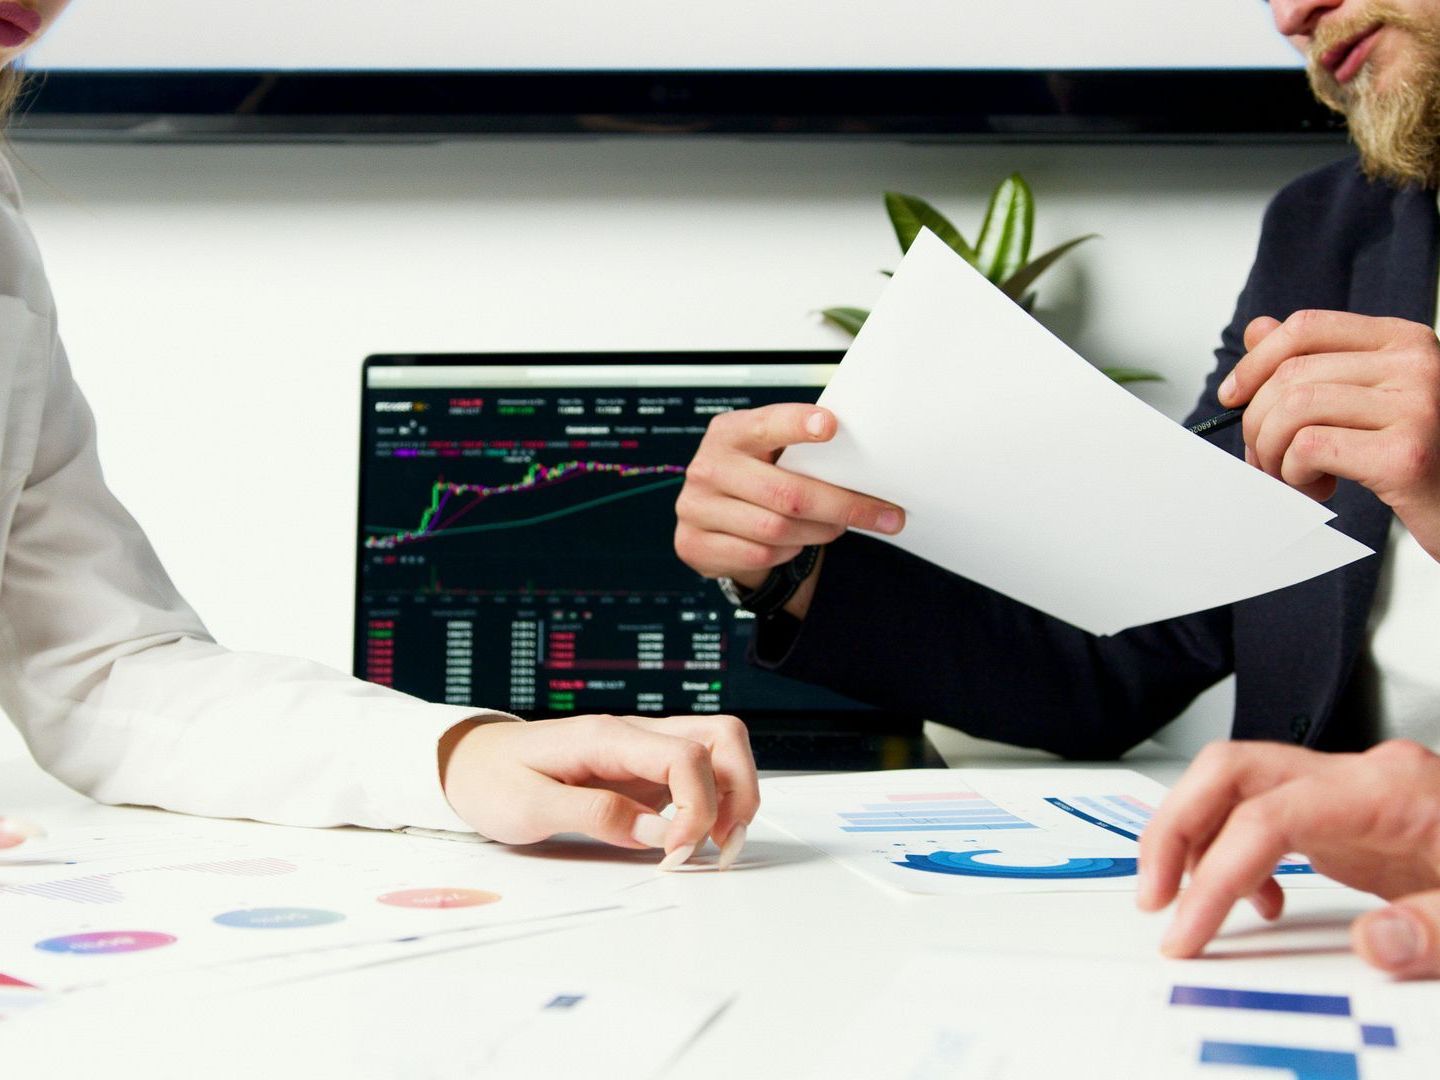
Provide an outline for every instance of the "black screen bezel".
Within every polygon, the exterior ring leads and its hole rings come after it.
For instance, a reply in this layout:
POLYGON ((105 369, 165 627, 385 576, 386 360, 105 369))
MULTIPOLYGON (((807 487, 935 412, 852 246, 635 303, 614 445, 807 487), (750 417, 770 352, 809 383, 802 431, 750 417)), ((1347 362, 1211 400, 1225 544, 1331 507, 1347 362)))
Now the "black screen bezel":
POLYGON ((1344 123, 1312 98, 1301 71, 1275 69, 1183 70, 981 71, 568 71, 522 72, 56 71, 35 76, 14 132, 25 138, 148 140, 262 140, 439 139, 500 134, 571 135, 733 135, 902 137, 990 141, 1170 141, 1339 140, 1344 123))

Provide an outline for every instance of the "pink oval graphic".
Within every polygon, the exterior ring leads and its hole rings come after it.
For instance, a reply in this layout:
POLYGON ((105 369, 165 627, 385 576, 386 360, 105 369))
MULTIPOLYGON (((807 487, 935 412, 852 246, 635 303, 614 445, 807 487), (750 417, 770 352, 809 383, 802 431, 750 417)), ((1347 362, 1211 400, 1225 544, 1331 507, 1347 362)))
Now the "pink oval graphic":
POLYGON ((145 931, 117 931, 88 932, 47 939, 36 943, 35 948, 50 952, 83 955, 105 955, 126 953, 158 948, 173 944, 179 939, 169 934, 145 931))
POLYGON ((399 891, 385 894, 377 898, 378 902, 393 906, 437 910, 442 909, 476 907, 496 902, 502 898, 499 894, 481 890, 461 888, 426 888, 399 891))

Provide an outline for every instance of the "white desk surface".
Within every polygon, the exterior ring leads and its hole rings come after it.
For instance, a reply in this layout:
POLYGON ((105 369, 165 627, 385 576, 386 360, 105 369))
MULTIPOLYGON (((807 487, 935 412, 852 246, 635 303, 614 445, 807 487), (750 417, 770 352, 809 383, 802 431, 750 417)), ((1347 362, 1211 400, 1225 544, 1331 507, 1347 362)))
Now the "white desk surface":
MULTIPOLYGON (((975 898, 904 896, 867 881, 759 821, 753 828, 745 862, 756 865, 726 873, 666 874, 658 889, 677 906, 644 916, 408 961, 433 966, 438 980, 482 963, 485 970, 546 974, 580 985, 586 978, 714 987, 734 993, 734 1001, 666 1074, 677 1078, 800 1077, 812 1074, 818 1048, 829 1046, 837 1030, 911 956, 937 948, 976 948, 1099 958, 1153 959, 1167 918, 1140 915, 1128 893, 1038 894, 975 898)), ((1240 930, 1213 950, 1222 958, 1198 961, 1214 977, 1225 953, 1274 954, 1289 978, 1313 976, 1332 985, 1371 977, 1348 952, 1347 923, 1374 901, 1349 891, 1315 890, 1290 893, 1286 924, 1260 935, 1246 933, 1259 919, 1238 910, 1229 927, 1240 930)), ((92 821, 140 820, 152 811, 100 807, 66 790, 27 761, 0 762, 0 809, 57 826, 92 821)), ((937 730, 935 739, 952 764, 986 766, 1054 761, 1022 753, 997 761, 995 747, 937 730)), ((1181 762, 1145 756, 1127 764, 1170 784, 1183 768, 1181 762)), ((400 1027, 405 1008, 423 1008, 423 1002, 395 1002, 400 1027)), ((636 1017, 636 1038, 645 1038, 644 1017, 636 1017)))

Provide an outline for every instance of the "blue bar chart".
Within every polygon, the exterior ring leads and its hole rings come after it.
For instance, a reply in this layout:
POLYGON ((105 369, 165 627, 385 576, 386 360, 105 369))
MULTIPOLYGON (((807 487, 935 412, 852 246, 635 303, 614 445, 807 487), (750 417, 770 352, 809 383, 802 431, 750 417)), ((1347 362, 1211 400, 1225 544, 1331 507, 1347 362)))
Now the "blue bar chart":
POLYGON ((953 791, 936 793, 896 794, 887 795, 884 802, 863 803, 859 811, 839 812, 843 831, 849 833, 938 832, 979 832, 1034 829, 1038 827, 974 792, 953 791))

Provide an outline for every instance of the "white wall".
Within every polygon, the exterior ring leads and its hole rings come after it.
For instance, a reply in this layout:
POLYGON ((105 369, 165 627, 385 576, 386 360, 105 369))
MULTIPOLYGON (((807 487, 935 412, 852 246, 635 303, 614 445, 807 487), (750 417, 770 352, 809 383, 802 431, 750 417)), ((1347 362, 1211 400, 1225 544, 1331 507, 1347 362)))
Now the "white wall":
POLYGON ((888 187, 928 197, 973 235, 992 183, 1018 168, 1036 189, 1041 246, 1092 230, 1103 234, 1042 281, 1040 317, 1093 361, 1161 368, 1171 381, 1139 393, 1171 416, 1186 412, 1252 256, 1264 201, 1287 179, 1342 152, 1333 147, 985 147, 847 142, 495 140, 434 146, 18 146, 19 171, 57 295, 73 364, 99 416, 102 452, 112 484, 147 529, 180 586, 222 640, 236 648, 301 653, 342 668, 349 662, 359 363, 368 352, 425 350, 830 347, 846 340, 811 314, 827 304, 870 304, 898 255, 879 196, 888 187))

